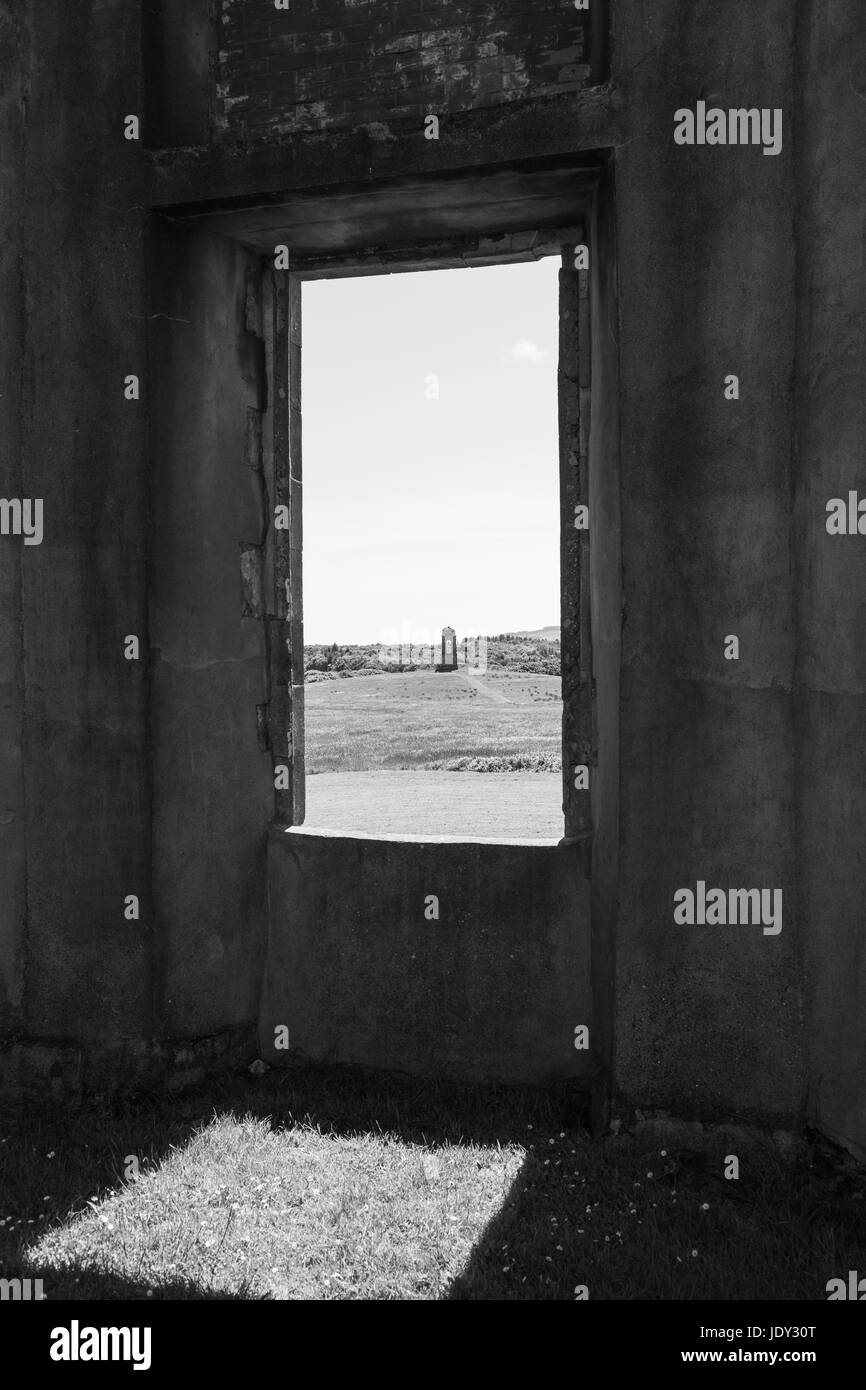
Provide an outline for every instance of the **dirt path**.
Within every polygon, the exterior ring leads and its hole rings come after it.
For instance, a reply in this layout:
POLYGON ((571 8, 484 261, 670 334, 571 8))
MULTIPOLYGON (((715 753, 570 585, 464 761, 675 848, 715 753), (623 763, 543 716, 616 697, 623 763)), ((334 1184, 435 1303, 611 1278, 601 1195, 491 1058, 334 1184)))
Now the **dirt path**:
POLYGON ((363 831, 373 834, 465 835, 498 838, 560 838, 563 834, 561 777, 557 774, 496 773, 488 774, 408 771, 381 771, 373 772, 325 773, 309 776, 306 781, 306 827, 363 831))
POLYGON ((478 695, 495 704, 506 705, 511 703, 503 691, 478 679, 470 676, 462 675, 461 677, 466 683, 476 690, 478 695))

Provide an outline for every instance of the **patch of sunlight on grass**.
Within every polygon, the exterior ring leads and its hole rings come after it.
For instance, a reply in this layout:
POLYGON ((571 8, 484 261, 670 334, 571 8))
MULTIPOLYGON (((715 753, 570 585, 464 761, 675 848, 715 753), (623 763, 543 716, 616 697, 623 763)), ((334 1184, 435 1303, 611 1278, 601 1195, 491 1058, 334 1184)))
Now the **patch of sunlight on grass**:
POLYGON ((31 1265, 58 1273, 97 1268, 103 1280, 144 1284, 156 1294, 179 1283, 197 1289, 195 1296, 273 1297, 278 1299, 343 1298, 439 1298, 463 1267, 488 1222, 496 1215, 522 1163, 519 1149, 455 1144, 431 1150, 382 1135, 333 1136, 307 1126, 273 1130, 267 1120, 218 1115, 157 1167, 43 1235, 30 1250, 31 1265))
POLYGON ((50 1104, 0 1112, 0 1275, 42 1278, 47 1299, 368 1299, 573 1300, 576 1285, 587 1284, 592 1299, 826 1299, 826 1281, 860 1267, 866 1239, 866 1180, 861 1166, 815 1141, 795 1161, 783 1160, 771 1145, 738 1139, 740 1178, 726 1181, 724 1157, 732 1142, 709 1128, 701 1135, 622 1134, 594 1142, 582 1127, 586 1111, 570 1089, 482 1087, 309 1065, 269 1070, 253 1083, 245 1073, 213 1079, 192 1093, 95 1098, 81 1109, 50 1104), (124 1182, 130 1155, 139 1155, 141 1177, 124 1182))

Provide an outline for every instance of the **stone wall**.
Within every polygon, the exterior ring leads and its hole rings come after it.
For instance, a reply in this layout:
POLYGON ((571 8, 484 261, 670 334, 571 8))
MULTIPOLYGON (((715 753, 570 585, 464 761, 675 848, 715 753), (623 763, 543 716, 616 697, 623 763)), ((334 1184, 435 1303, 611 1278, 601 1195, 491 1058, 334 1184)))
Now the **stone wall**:
POLYGON ((866 186, 866 13, 858 3, 843 3, 806 6, 799 32, 796 79, 799 94, 796 132, 800 154, 796 187, 797 287, 799 302, 793 402, 795 428, 792 554, 798 637, 795 685, 796 849, 802 934, 808 1115, 824 1130, 843 1142, 855 1135, 866 1150, 866 953, 863 906, 866 895, 866 653, 863 636, 866 607, 866 537, 829 535, 825 527, 827 501, 855 490, 866 496, 866 350, 866 266, 863 209, 850 190, 866 186))
POLYGON ((719 5, 670 2, 618 11, 615 45, 633 136, 616 154, 615 193, 620 306, 621 464, 623 587, 619 902, 614 1008, 617 1081, 624 1094, 640 1105, 697 1105, 712 1109, 798 1113, 803 1103, 802 975, 799 964, 804 928, 796 879, 793 672, 795 642, 791 544, 795 274, 795 9, 783 0, 739 9, 736 27, 724 23, 719 5), (678 146, 673 142, 674 112, 712 93, 712 105, 784 109, 782 154, 769 158, 754 146, 678 146), (774 938, 754 927, 674 925, 674 892, 701 879, 709 886, 778 887, 784 892, 784 930, 774 938), (725 637, 739 636, 740 660, 725 660, 725 637), (725 377, 739 376, 740 400, 725 399, 725 377))
POLYGON ((504 0, 481 4, 473 0, 326 0, 296 0, 277 10, 272 0, 221 0, 216 125, 221 132, 251 136, 326 129, 404 118, 420 121, 427 112, 442 114, 577 90, 591 79, 590 15, 558 0, 504 0))
POLYGON ((592 1051, 575 1032, 582 1027, 591 1042, 588 846, 519 842, 494 843, 399 836, 367 837, 301 828, 273 828, 269 848, 270 935, 259 1034, 262 1058, 277 1064, 291 1057, 310 1057, 432 1076, 524 1082, 571 1079, 588 1085, 593 1075, 592 1051), (289 1050, 279 1047, 281 1028, 288 1030, 289 1050))
MULTIPOLYGON (((851 190, 863 185, 866 113, 862 7, 853 0, 767 0, 762 6, 652 0, 612 3, 609 75, 602 66, 604 6, 592 4, 592 35, 574 5, 360 4, 152 2, 132 24, 127 0, 75 8, 0 4, 0 296, 0 495, 44 499, 44 543, 0 537, 0 1061, 12 1087, 111 1084, 250 1050, 264 957, 265 846, 274 786, 259 713, 268 693, 264 629, 251 595, 266 513, 254 453, 267 338, 250 295, 268 245, 291 236, 303 215, 316 253, 338 257, 342 207, 356 254, 401 232, 419 250, 418 185, 450 179, 436 235, 469 229, 493 253, 557 222, 563 163, 585 209, 591 254, 590 592, 594 702, 590 903, 564 846, 542 914, 505 886, 509 856, 494 852, 497 932, 475 911, 464 955, 423 957, 433 999, 472 997, 477 1032, 456 1030, 464 1072, 482 1055, 496 1071, 499 1015, 529 998, 506 968, 486 1018, 479 984, 501 941, 524 952, 539 1010, 520 1024, 539 1076, 557 1051, 568 996, 581 1005, 589 969, 595 1049, 619 1105, 813 1123, 866 1153, 863 904, 866 882, 862 536, 827 536, 825 502, 863 485, 865 276, 861 214, 851 190), (674 112, 699 102, 783 110, 783 149, 675 145, 674 112), (697 884, 781 889, 784 927, 676 925, 674 893, 697 884), (124 140, 124 116, 143 112, 143 140, 124 140), (423 139, 422 114, 443 114, 439 141, 423 139), (140 636, 141 660, 123 660, 126 635, 140 636), (124 398, 126 374, 141 376, 141 399, 124 398), (521 181, 540 168, 545 176, 521 203, 521 181), (724 659, 727 635, 739 636, 739 661, 724 659), (739 377, 739 400, 724 398, 727 375, 739 377)), ((310 836, 301 849, 272 846, 273 938, 268 991, 296 988, 284 971, 315 962, 317 914, 323 914, 342 1014, 301 1023, 311 1049, 382 1064, 378 1043, 356 1048, 348 1018, 389 979, 388 940, 410 941, 399 895, 429 861, 424 844, 317 846, 310 836), (296 870, 319 855, 343 868, 378 865, 350 922, 296 870), (362 943, 369 921, 382 982, 365 973, 357 1000, 335 954, 343 929, 362 943), (377 876, 389 886, 387 910, 375 901, 377 876)), ((404 1053, 414 1066, 438 1065, 433 1017, 404 1053)), ((446 846, 442 873, 460 876, 476 851, 446 846)))
POLYGON ((0 286, 3 330, 0 339, 0 495, 43 499, 44 539, 33 547, 10 535, 0 538, 1 699, 0 704, 0 1033, 3 1069, 41 1072, 45 1057, 62 1072, 69 1054, 116 1053, 121 1077, 131 1075, 130 1055, 151 1035, 154 934, 150 897, 150 796, 147 715, 147 482, 146 406, 124 398, 127 373, 146 379, 146 293, 143 251, 143 168, 141 146, 124 139, 124 116, 136 110, 141 91, 138 35, 124 4, 108 3, 92 28, 61 7, 0 5, 4 75, 0 105, 0 286), (144 659, 124 659, 125 636, 138 636, 144 659), (125 918, 127 896, 139 897, 140 920, 125 918))

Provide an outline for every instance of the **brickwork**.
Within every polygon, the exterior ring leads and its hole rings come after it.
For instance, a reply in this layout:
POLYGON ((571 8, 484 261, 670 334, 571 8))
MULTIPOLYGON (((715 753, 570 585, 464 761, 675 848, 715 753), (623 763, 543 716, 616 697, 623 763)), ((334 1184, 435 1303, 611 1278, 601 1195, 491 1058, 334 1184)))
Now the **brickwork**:
POLYGON ((249 137, 403 121, 573 91, 590 82, 590 16, 568 0, 313 0, 291 0, 288 10, 276 10, 273 0, 220 0, 217 70, 216 133, 249 137))

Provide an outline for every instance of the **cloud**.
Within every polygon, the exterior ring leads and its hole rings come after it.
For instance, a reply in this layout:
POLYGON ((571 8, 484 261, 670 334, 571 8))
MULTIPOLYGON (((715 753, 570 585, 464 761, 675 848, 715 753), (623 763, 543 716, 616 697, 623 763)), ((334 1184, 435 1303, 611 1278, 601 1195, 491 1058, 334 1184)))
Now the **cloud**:
POLYGON ((548 361, 548 353, 533 342, 526 338, 522 338, 511 348, 510 357, 516 361, 525 361, 538 364, 548 361))

